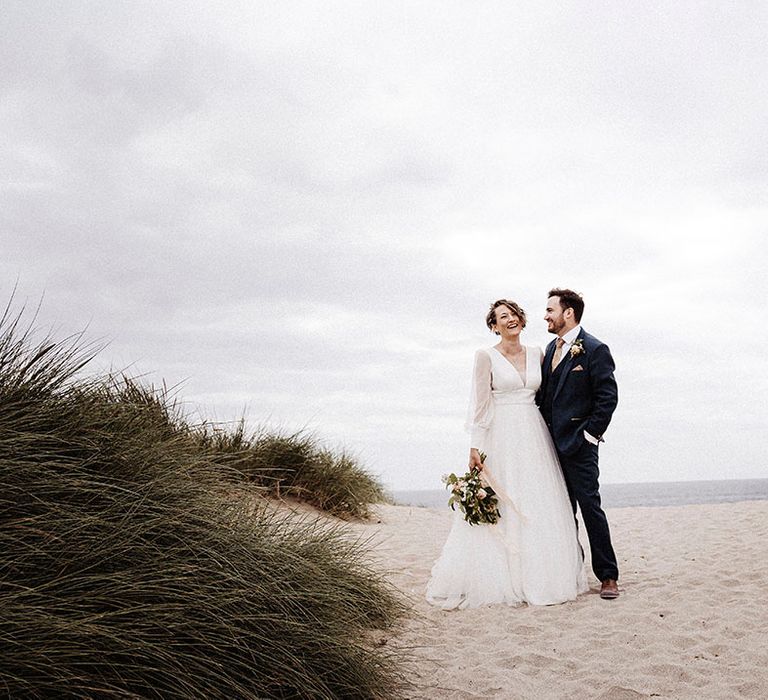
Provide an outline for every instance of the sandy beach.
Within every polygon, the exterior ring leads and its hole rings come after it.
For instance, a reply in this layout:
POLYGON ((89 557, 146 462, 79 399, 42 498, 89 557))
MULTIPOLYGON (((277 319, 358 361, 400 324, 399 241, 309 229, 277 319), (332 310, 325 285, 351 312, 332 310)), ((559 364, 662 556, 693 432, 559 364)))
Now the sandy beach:
POLYGON ((741 503, 654 508, 621 508, 607 511, 621 568, 621 597, 613 602, 599 599, 596 580, 590 575, 592 592, 562 605, 546 607, 497 607, 447 612, 429 606, 424 599, 425 586, 450 526, 451 510, 380 505, 372 522, 352 526, 359 534, 372 538, 377 567, 389 570, 392 582, 413 602, 412 616, 385 642, 409 650, 416 660, 410 698, 462 699, 467 698, 594 698, 617 700, 636 698, 768 698, 768 500, 741 503))

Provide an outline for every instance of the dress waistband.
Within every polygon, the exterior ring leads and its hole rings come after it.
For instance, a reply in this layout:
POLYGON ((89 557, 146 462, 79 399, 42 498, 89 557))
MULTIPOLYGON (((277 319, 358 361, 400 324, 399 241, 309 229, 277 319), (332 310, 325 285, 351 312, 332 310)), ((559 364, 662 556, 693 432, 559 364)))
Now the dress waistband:
POLYGON ((493 400, 496 405, 529 405, 535 407, 534 396, 531 394, 520 396, 500 394, 493 394, 493 400))

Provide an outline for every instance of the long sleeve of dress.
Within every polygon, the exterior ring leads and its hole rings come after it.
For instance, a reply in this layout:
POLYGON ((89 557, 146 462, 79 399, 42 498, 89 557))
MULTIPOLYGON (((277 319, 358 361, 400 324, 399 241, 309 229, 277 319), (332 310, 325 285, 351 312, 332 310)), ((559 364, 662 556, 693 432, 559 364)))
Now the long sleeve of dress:
POLYGON ((491 358, 485 350, 478 350, 475 355, 468 413, 465 427, 471 435, 471 447, 486 452, 486 438, 493 419, 492 381, 491 358))

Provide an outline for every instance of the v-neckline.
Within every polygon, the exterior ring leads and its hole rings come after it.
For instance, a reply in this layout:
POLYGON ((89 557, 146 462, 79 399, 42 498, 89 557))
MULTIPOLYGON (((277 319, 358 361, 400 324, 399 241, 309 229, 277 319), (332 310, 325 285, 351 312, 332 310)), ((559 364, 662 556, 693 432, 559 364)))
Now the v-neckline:
POLYGON ((524 388, 526 387, 527 378, 528 372, 528 347, 524 345, 523 347, 525 352, 525 377, 522 376, 519 371, 515 366, 499 349, 492 345, 492 349, 496 351, 507 364, 511 366, 518 376, 524 388))

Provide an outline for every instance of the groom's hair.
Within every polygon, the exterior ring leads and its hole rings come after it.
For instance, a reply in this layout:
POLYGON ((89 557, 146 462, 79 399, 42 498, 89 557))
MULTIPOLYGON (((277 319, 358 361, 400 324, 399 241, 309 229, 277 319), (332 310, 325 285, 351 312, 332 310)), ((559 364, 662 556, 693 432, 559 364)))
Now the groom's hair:
POLYGON ((582 296, 573 290, 556 288, 549 291, 548 298, 555 296, 559 297, 560 304, 563 311, 569 308, 573 309, 576 323, 580 323, 585 305, 582 296))
POLYGON ((516 302, 504 299, 499 299, 491 304, 486 317, 486 324, 490 331, 496 322, 496 309, 500 306, 505 306, 519 316, 523 329, 527 324, 527 320, 525 312, 516 302))

